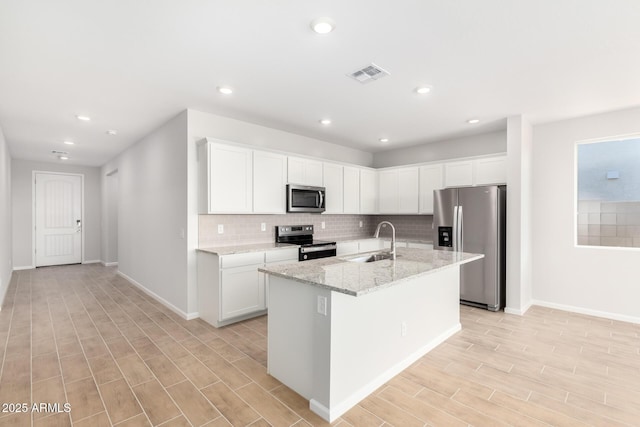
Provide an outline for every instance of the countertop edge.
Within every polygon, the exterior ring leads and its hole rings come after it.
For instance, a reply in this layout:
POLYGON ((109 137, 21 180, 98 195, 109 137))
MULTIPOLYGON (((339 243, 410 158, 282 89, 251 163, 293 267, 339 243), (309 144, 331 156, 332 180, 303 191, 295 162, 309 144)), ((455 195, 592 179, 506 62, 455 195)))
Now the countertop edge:
MULTIPOLYGON (((281 273, 271 271, 266 267, 259 267, 257 271, 264 273, 298 282, 299 283, 306 284, 320 288, 337 292, 356 297, 365 295, 374 292, 395 286, 407 281, 444 270, 450 268, 459 266, 476 260, 484 258, 484 254, 473 254, 475 255, 464 260, 452 262, 453 263, 447 265, 438 267, 393 281, 379 286, 375 286, 359 291, 355 291, 343 288, 336 287, 297 277, 281 273)), ((343 257, 337 257, 342 260, 343 257)))

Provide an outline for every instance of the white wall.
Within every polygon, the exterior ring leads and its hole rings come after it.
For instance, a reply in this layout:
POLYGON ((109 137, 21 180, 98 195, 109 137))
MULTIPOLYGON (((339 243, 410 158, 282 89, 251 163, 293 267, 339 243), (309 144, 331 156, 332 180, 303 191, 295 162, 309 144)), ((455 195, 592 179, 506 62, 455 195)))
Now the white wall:
POLYGON ((491 133, 483 134, 408 147, 374 153, 373 167, 385 167, 396 166, 474 156, 499 153, 503 153, 507 151, 507 138, 506 131, 500 131, 491 133))
MULTIPOLYGON (((184 111, 158 128, 102 167, 103 189, 109 184, 107 174, 117 169, 118 181, 118 220, 117 251, 119 272, 185 317, 191 317, 194 310, 188 306, 187 259, 187 112, 184 111)), ((105 205, 103 213, 111 208, 105 205)), ((106 230, 104 239, 110 239, 106 230)))
POLYGON ((532 127, 524 117, 520 116, 508 117, 507 143, 508 147, 507 162, 507 189, 506 274, 506 303, 505 312, 516 314, 524 314, 532 303, 532 227, 531 206, 532 184, 531 172, 532 160, 532 127))
POLYGON ((533 232, 533 297, 535 303, 609 317, 640 322, 640 284, 638 280, 640 249, 617 249, 598 247, 575 247, 576 224, 575 183, 575 143, 579 141, 640 133, 640 108, 615 112, 590 116, 533 127, 533 194, 532 198, 533 232))
POLYGON ((12 234, 11 230, 12 226, 11 195, 11 156, 1 128, 0 131, 0 309, 3 302, 11 279, 12 271, 12 234))
POLYGON ((101 193, 100 168, 94 167, 78 166, 60 163, 35 162, 13 158, 11 171, 12 181, 13 243, 13 264, 15 269, 28 268, 33 268, 35 262, 33 258, 32 215, 33 200, 32 196, 33 182, 33 171, 59 172, 84 175, 84 222, 83 226, 84 238, 84 261, 89 262, 101 261, 101 193))
POLYGON ((118 263, 118 233, 119 177, 116 169, 102 174, 102 207, 102 260, 103 264, 110 266, 118 263))
POLYGON ((370 153, 342 146, 328 142, 254 124, 224 117, 193 110, 189 110, 189 135, 190 141, 197 141, 209 137, 270 149, 294 153, 365 166, 372 166, 374 156, 370 153))

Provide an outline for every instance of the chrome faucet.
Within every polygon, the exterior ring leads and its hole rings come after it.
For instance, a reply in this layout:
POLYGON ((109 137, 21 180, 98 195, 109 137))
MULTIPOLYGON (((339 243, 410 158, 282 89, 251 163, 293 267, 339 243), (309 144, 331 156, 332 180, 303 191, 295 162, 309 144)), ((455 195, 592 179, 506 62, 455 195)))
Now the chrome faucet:
POLYGON ((392 231, 392 237, 390 251, 391 259, 394 260, 396 259, 395 228, 391 222, 387 221, 383 221, 378 224, 378 225, 375 232, 374 237, 377 238, 379 237, 379 233, 381 229, 382 226, 386 226, 387 224, 391 227, 392 231))

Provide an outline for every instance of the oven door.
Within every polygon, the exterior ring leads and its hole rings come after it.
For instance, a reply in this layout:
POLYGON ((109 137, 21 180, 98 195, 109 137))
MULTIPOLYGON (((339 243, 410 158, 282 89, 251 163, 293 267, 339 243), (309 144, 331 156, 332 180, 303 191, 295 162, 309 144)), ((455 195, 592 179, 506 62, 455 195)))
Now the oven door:
POLYGON ((300 247, 299 252, 299 261, 304 261, 321 258, 327 257, 336 256, 337 250, 337 244, 326 244, 328 245, 314 246, 304 246, 300 247))
POLYGON ((295 185, 289 184, 287 187, 287 212, 303 212, 320 213, 325 211, 325 187, 318 187, 295 185))

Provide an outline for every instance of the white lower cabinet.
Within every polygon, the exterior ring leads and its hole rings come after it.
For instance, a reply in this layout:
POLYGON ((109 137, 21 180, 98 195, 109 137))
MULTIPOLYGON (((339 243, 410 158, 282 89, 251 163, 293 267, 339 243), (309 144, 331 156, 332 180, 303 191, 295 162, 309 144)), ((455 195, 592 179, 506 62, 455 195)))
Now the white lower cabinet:
MULTIPOLYGON (((267 251, 265 254, 265 266, 267 267, 277 265, 293 263, 298 262, 298 254, 299 252, 297 247, 289 249, 283 249, 272 251, 267 251)), ((268 308, 269 282, 269 276, 264 273, 260 273, 260 280, 264 287, 265 291, 265 307, 268 308)))
POLYGON ((383 248, 384 242, 383 240, 375 238, 370 239, 359 240, 359 252, 366 252, 375 251, 383 248))
POLYGON ((225 255, 220 255, 199 251, 197 255, 199 316, 207 322, 216 327, 224 326, 238 321, 265 314, 268 304, 268 283, 264 274, 259 272, 258 268, 269 265, 297 262, 298 247, 284 249, 225 255))
POLYGON ((351 241, 347 242, 337 242, 336 255, 339 256, 354 254, 357 254, 359 251, 359 246, 358 241, 351 241))
POLYGON ((258 270, 256 270, 264 264, 252 265, 221 270, 220 291, 220 320, 222 321, 248 314, 258 312, 265 309, 265 292, 264 285, 260 283, 260 279, 258 270))
POLYGON ((424 243, 412 242, 407 242, 407 246, 408 248, 427 249, 433 249, 433 244, 424 243))
MULTIPOLYGON (((364 239, 337 243, 337 256, 343 256, 386 249, 390 249, 391 243, 391 238, 370 238, 368 239, 364 239)), ((433 245, 428 243, 414 242, 409 242, 401 240, 396 240, 396 248, 408 248, 429 249, 433 249, 433 245)))
MULTIPOLYGON (((385 249, 390 249, 391 245, 391 241, 390 239, 386 239, 382 241, 382 247, 385 249)), ((407 243, 403 241, 396 241, 396 248, 405 248, 407 247, 407 243)))

